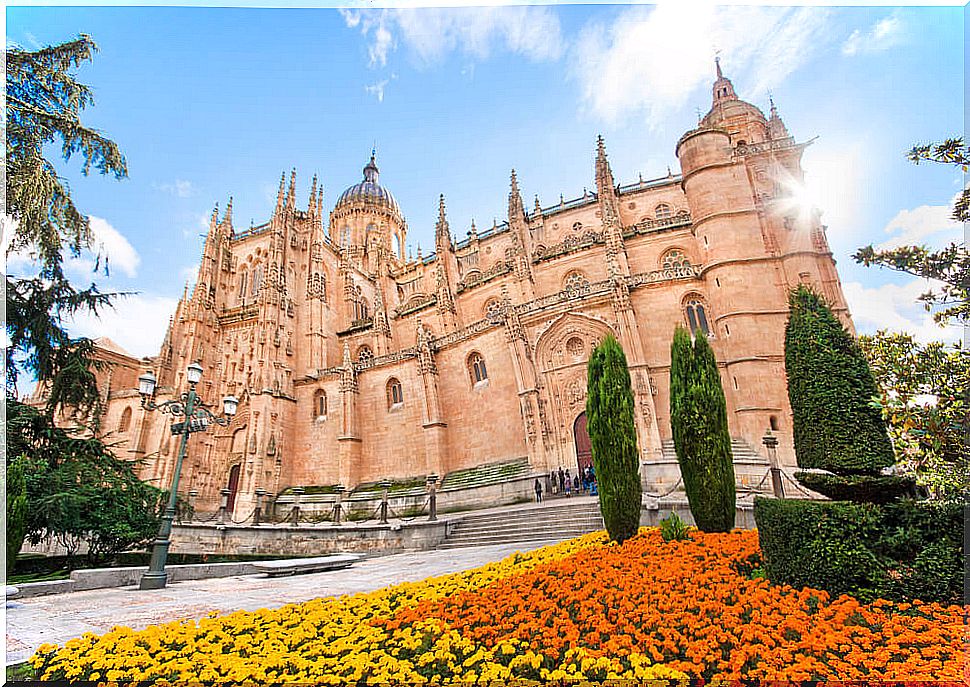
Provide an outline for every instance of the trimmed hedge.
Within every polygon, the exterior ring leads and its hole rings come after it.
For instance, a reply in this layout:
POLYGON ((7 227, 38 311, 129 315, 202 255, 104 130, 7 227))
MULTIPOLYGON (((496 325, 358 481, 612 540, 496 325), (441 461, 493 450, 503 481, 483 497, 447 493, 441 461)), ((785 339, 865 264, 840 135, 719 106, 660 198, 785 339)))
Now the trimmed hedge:
POLYGON ((755 501, 754 511, 766 573, 773 583, 826 590, 833 595, 849 594, 863 601, 883 598, 900 601, 916 600, 961 603, 963 582, 963 505, 929 502, 899 501, 883 505, 840 502, 816 502, 758 497, 755 501))
POLYGON ((914 496, 916 487, 915 479, 908 476, 886 476, 852 475, 843 476, 819 473, 795 472, 794 477, 806 487, 831 499, 866 503, 887 503, 904 496, 914 496))
POLYGON ((892 446, 880 410, 869 403, 878 394, 875 380, 856 340, 843 326, 822 298, 803 284, 791 292, 789 299, 790 313, 785 336, 785 360, 789 397, 793 415, 793 434, 797 463, 802 468, 827 470, 837 474, 874 474, 895 462, 892 446))

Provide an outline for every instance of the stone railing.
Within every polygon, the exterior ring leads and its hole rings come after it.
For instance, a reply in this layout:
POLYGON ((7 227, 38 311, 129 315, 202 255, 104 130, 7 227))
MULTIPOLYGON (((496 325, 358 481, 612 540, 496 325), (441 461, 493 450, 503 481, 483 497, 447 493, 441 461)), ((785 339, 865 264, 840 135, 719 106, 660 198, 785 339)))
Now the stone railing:
POLYGON ((219 325, 227 325, 257 317, 259 305, 258 302, 251 303, 224 310, 217 318, 219 325))
POLYGON ((481 285, 497 277, 508 273, 512 271, 512 266, 510 262, 506 261, 499 261, 489 269, 470 276, 469 278, 458 282, 456 286, 456 293, 462 293, 463 291, 471 289, 481 285))

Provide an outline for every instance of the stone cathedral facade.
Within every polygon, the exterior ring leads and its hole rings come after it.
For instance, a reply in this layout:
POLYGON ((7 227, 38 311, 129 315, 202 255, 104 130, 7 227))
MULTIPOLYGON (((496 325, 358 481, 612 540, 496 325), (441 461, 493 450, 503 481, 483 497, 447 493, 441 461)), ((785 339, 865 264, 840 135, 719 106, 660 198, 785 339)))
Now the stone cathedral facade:
POLYGON ((650 181, 617 183, 602 138, 595 144, 595 191, 546 207, 524 203, 513 171, 505 221, 456 241, 441 198, 432 255, 405 257, 408 223, 371 157, 360 182, 343 191, 328 216, 315 178, 307 204, 296 202, 295 173, 282 181, 270 221, 244 230, 234 226, 231 207, 212 216, 195 287, 181 298, 157 358, 131 361, 106 383, 108 402, 104 426, 129 456, 143 460, 143 477, 169 484, 178 448, 166 415, 141 411, 134 378, 146 368, 156 372, 161 401, 185 389, 185 365, 198 360, 206 369, 198 391, 213 406, 229 393, 241 399, 232 424, 192 435, 181 489, 198 491, 197 508, 217 509, 220 490, 230 485, 235 513, 250 512, 257 488, 276 494, 293 485, 357 485, 384 479, 415 479, 491 464, 519 462, 536 475, 563 466, 572 470, 590 460, 585 425, 586 366, 591 350, 610 333, 625 349, 632 378, 643 481, 649 491, 677 479, 670 446, 668 381, 671 337, 678 323, 709 337, 719 362, 734 442, 762 452, 761 438, 769 426, 780 439, 779 460, 794 465, 783 355, 788 289, 809 282, 832 302, 847 326, 851 324, 833 259, 817 215, 797 213, 788 201, 791 185, 802 180, 801 156, 805 146, 790 135, 773 105, 769 115, 739 99, 718 66, 710 112, 675 144, 681 172, 650 181))

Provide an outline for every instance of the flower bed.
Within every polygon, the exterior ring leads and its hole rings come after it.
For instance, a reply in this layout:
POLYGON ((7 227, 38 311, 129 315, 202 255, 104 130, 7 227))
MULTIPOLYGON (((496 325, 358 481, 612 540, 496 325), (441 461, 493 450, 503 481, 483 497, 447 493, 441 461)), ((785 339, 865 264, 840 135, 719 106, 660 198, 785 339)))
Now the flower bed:
POLYGON ((344 683, 349 681, 388 682, 527 679, 692 678, 959 680, 962 666, 963 608, 936 604, 861 603, 847 596, 832 599, 824 592, 773 586, 748 574, 758 559, 757 533, 737 531, 727 535, 692 534, 693 541, 663 543, 656 529, 645 530, 622 546, 607 544, 602 532, 466 572, 356 595, 153 627, 140 632, 120 627, 101 637, 88 634, 61 647, 43 646, 30 661, 43 679, 299 682, 344 683))

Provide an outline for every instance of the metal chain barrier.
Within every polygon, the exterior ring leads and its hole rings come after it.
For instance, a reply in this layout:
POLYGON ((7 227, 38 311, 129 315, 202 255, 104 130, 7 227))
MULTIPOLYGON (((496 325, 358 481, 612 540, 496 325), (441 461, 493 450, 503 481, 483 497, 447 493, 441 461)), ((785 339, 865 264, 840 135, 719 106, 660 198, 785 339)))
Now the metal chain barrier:
POLYGON ((229 516, 229 521, 234 524, 243 524, 253 519, 254 519, 256 510, 254 509, 250 514, 241 520, 236 520, 229 516))
POLYGON ((413 516, 407 517, 402 516, 396 512, 393 508, 389 508, 390 513, 394 518, 403 522, 411 522, 415 520, 419 517, 425 514, 425 509, 430 506, 431 497, 429 496, 421 507, 413 516))
POLYGON ((748 486, 744 487, 745 493, 739 498, 747 498, 759 495, 760 489, 765 483, 771 475, 771 470, 769 469, 758 483, 754 486, 748 486))
POLYGON ((809 497, 814 499, 815 497, 812 493, 801 486, 798 482, 793 479, 786 473, 782 470, 782 474, 788 481, 788 482, 794 486, 796 490, 809 497))
POLYGON ((646 493, 643 495, 653 498, 662 498, 667 496, 674 492, 682 483, 683 478, 679 477, 676 483, 667 491, 661 494, 646 493))

